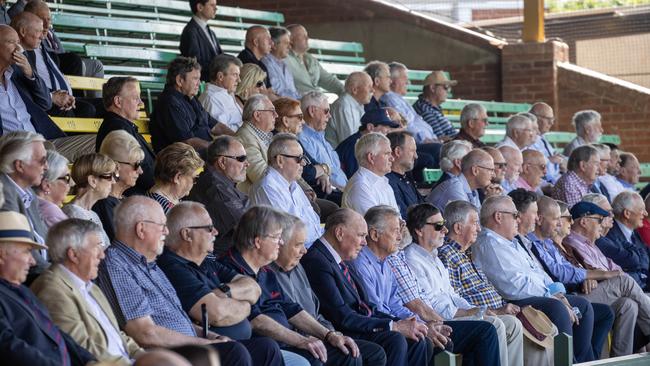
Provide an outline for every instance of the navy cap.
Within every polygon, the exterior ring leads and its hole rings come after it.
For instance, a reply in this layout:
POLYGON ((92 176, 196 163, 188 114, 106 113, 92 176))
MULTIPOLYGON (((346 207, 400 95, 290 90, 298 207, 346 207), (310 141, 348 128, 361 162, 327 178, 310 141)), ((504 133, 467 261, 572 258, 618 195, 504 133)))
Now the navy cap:
POLYGON ((374 125, 383 125, 395 128, 401 127, 400 124, 390 119, 387 108, 378 108, 366 112, 361 118, 362 125, 370 123, 374 125))
POLYGON ((571 215, 573 219, 576 219, 584 216, 593 215, 600 215, 605 217, 609 216, 609 212, 603 209, 599 206, 593 203, 589 202, 582 201, 575 204, 570 210, 571 215))

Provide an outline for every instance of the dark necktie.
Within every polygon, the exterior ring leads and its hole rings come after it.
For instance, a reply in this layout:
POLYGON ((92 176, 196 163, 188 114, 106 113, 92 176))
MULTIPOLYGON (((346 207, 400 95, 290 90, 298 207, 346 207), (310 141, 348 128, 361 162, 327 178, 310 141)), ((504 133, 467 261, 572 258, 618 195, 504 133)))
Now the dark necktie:
POLYGON ((345 263, 340 261, 339 265, 342 272, 344 276, 348 282, 353 288, 356 293, 358 298, 359 298, 359 303, 362 308, 367 312, 367 316, 371 316, 372 315, 372 311, 370 308, 361 298, 356 285, 354 281, 351 276, 349 269, 345 263))
POLYGON ((48 42, 48 46, 52 49, 56 51, 58 48, 58 44, 59 43, 55 42, 54 37, 52 31, 48 31, 46 37, 48 42))
POLYGON ((211 30, 208 24, 206 27, 208 34, 213 46, 214 51, 215 49, 216 54, 220 54, 222 53, 220 45, 218 40, 214 34, 211 30))
POLYGON ((53 91, 60 90, 68 91, 67 85, 63 76, 60 72, 58 68, 54 65, 52 61, 44 47, 40 47, 42 54, 42 56, 48 70, 49 78, 50 76, 51 86, 53 91))

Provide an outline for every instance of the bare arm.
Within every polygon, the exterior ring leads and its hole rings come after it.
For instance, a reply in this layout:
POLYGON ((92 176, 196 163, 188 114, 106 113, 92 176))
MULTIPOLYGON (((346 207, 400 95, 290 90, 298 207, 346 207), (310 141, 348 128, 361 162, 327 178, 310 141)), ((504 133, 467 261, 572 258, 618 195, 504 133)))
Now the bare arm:
POLYGON ((124 328, 125 332, 130 336, 141 346, 145 348, 156 347, 166 348, 189 344, 195 344, 202 345, 214 343, 213 341, 201 338, 188 336, 160 326, 156 325, 150 317, 146 316, 128 321, 124 328))
POLYGON ((217 122, 211 130, 211 133, 216 136, 227 135, 232 136, 236 133, 225 124, 220 122, 217 122))
POLYGON ((426 304, 420 299, 415 299, 403 305, 405 306, 414 313, 418 315, 423 321, 427 322, 436 321, 443 321, 443 318, 430 306, 426 304))
POLYGON ((304 310, 298 313, 288 320, 292 325, 296 328, 307 334, 309 334, 319 339, 323 339, 330 330, 322 325, 315 319, 304 310))
POLYGON ((591 280, 604 280, 619 276, 621 275, 621 271, 616 271, 594 270, 587 270, 587 274, 586 279, 591 280))
POLYGON ((235 299, 248 302, 251 305, 255 304, 259 298, 261 294, 261 289, 257 282, 253 278, 246 276, 238 275, 228 284, 231 291, 232 298, 235 299))
POLYGON ((210 325, 219 327, 226 326, 230 326, 240 322, 246 318, 250 313, 251 308, 249 302, 228 298, 218 290, 214 291, 218 291, 221 296, 219 296, 213 292, 207 294, 193 305, 189 312, 190 317, 196 321, 202 320, 201 305, 205 303, 207 309, 210 325))

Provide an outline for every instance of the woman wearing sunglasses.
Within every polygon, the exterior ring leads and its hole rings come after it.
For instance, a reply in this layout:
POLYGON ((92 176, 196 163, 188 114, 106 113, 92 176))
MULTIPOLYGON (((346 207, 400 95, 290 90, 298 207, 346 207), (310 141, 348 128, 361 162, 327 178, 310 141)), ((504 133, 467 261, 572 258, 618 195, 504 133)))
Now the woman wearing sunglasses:
POLYGON ((266 94, 266 87, 264 81, 267 75, 260 67, 254 64, 249 63, 242 66, 240 72, 240 83, 237 85, 235 93, 236 100, 240 108, 243 110, 244 105, 249 97, 256 94, 266 94))
MULTIPOLYGON (((80 157, 74 162, 70 176, 75 184, 76 195, 74 199, 68 204, 63 207, 63 211, 71 218, 77 218, 91 221, 103 227, 100 217, 91 208, 100 200, 105 199, 109 195, 116 180, 116 163, 108 157, 102 154, 92 153, 80 157)), ((110 244, 109 238, 103 230, 102 240, 105 247, 110 244)))
POLYGON ((114 161, 117 167, 117 174, 115 183, 112 186, 108 196, 98 201, 92 208, 101 220, 105 231, 111 241, 115 238, 115 234, 113 220, 113 211, 123 198, 124 193, 127 189, 135 186, 138 178, 143 172, 141 165, 144 158, 144 152, 135 138, 124 130, 116 130, 109 133, 102 143, 99 152, 105 155, 114 161))
POLYGON ((154 170, 154 176, 155 184, 146 195, 159 203, 162 207, 165 214, 181 201, 179 200, 188 195, 194 184, 194 182, 199 173, 198 170, 204 166, 204 162, 197 153, 192 146, 181 142, 177 142, 166 147, 158 153, 154 170))
POLYGON ((59 222, 68 218, 66 214, 60 208, 64 200, 70 189, 70 176, 68 166, 68 161, 65 157, 53 150, 47 150, 47 160, 48 168, 45 172, 40 185, 33 188, 38 198, 38 205, 39 211, 44 222, 48 228, 59 222))

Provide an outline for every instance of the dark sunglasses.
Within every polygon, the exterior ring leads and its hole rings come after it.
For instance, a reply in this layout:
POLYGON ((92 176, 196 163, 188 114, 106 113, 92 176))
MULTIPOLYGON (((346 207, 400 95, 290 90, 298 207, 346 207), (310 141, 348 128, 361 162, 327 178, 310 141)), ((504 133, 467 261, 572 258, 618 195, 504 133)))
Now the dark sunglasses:
POLYGON ((199 230, 206 230, 207 232, 211 232, 216 229, 215 228, 214 225, 210 224, 211 225, 195 226, 190 226, 185 228, 194 230, 196 229, 199 230))
POLYGON ((297 119, 301 120, 305 117, 304 116, 301 112, 300 114, 288 115, 285 117, 290 118, 299 118, 297 119))
POLYGON ((142 161, 135 162, 133 163, 128 162, 116 161, 119 163, 131 166, 134 170, 138 170, 142 165, 142 161))
POLYGON ((118 181, 119 179, 119 175, 116 173, 111 173, 107 174, 97 175, 99 178, 107 180, 113 180, 118 181))
POLYGON ((278 154, 284 157, 291 158, 293 158, 294 159, 296 163, 300 164, 304 162, 306 164, 304 165, 309 165, 311 163, 307 156, 303 155, 294 155, 282 154, 278 154))
POLYGON ((70 174, 66 174, 65 176, 59 177, 58 176, 57 180, 61 180, 65 182, 66 184, 70 184, 71 178, 70 174))
POLYGON ((496 211, 499 213, 512 215, 514 219, 518 219, 520 218, 520 214, 519 212, 501 211, 496 211))
POLYGON ((494 163, 496 169, 505 169, 507 167, 507 163, 494 163))
POLYGON ((427 222, 425 222, 425 225, 429 225, 433 226, 434 230, 437 231, 442 231, 445 226, 445 222, 444 220, 442 221, 433 223, 427 222))
POLYGON ((229 158, 235 160, 239 162, 245 162, 247 159, 247 155, 234 156, 228 155, 219 155, 217 156, 229 158))
POLYGON ((259 81, 254 85, 258 88, 259 88, 265 85, 265 82, 263 81, 259 81))

